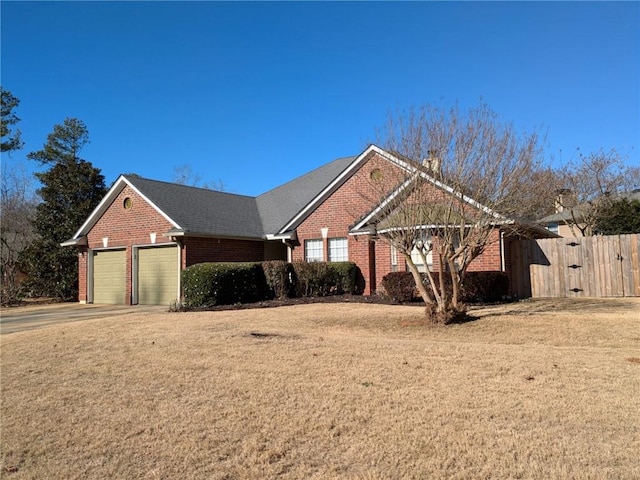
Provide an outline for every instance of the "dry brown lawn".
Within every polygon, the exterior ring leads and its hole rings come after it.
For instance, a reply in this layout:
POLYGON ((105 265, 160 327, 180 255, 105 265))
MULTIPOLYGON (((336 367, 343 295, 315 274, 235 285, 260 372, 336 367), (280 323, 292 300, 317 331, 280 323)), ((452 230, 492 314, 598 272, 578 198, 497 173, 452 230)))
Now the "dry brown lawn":
POLYGON ((527 478, 550 479, 640 479, 640 299, 610 300, 540 300, 476 309, 477 321, 446 327, 421 326, 422 308, 364 304, 315 304, 256 310, 126 316, 64 324, 1 337, 1 477, 8 479, 270 479, 527 478))

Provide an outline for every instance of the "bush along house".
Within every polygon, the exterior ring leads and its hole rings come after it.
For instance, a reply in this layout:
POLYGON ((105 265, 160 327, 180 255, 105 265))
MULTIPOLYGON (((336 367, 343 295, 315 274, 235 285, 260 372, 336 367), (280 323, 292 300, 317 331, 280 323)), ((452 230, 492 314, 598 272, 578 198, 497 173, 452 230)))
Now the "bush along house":
MULTIPOLYGON (((387 272, 406 270, 406 266, 390 245, 376 236, 376 224, 385 221, 375 214, 383 198, 377 190, 405 160, 372 144, 357 156, 338 159, 256 197, 246 196, 163 182, 127 175, 118 178, 100 203, 74 235, 61 245, 77 248, 79 267, 79 302, 84 303, 138 304, 169 304, 181 298, 180 272, 189 266, 204 262, 257 262, 267 260, 308 261, 352 261, 358 266, 364 279, 364 295, 375 294, 387 272)), ((500 271, 510 273, 511 237, 496 230, 494 239, 472 263, 468 271, 500 271)), ((555 236, 542 227, 531 226, 533 236, 555 236)), ((433 182, 432 188, 446 191, 446 186, 433 182)), ((388 184, 389 193, 398 186, 388 184)))

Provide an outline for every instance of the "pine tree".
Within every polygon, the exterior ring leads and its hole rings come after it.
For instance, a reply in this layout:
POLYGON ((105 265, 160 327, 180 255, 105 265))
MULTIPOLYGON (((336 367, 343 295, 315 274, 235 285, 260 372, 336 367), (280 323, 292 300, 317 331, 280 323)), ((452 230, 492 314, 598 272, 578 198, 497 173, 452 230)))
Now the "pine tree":
POLYGON ((38 238, 25 253, 24 260, 29 276, 30 287, 33 293, 65 300, 77 297, 77 254, 74 249, 62 247, 59 244, 71 238, 104 196, 106 192, 103 174, 89 162, 79 157, 80 151, 89 141, 89 134, 84 122, 74 118, 68 118, 60 125, 54 126, 53 132, 49 134, 42 150, 30 153, 28 158, 50 166, 48 170, 35 174, 43 186, 37 191, 43 201, 38 205, 33 225, 38 238))
POLYGON ((11 131, 11 127, 18 123, 20 120, 13 110, 19 105, 20 100, 9 91, 4 89, 0 85, 0 98, 1 102, 0 115, 1 120, 0 125, 0 135, 2 139, 0 147, 0 152, 9 152, 19 150, 23 145, 21 138, 21 134, 20 130, 11 131))

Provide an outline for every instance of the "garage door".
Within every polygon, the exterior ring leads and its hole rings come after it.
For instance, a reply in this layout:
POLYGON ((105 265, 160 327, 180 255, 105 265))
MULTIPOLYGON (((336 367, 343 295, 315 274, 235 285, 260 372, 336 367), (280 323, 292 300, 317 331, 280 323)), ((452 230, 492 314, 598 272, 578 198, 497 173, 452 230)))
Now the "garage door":
POLYGON ((124 304, 126 292, 126 250, 110 250, 108 251, 93 251, 93 302, 97 304, 124 304))
POLYGON ((138 303, 149 305, 168 305, 177 300, 178 294, 178 280, 179 276, 178 255, 178 250, 177 246, 171 246, 167 247, 160 247, 140 248, 138 251, 138 303))

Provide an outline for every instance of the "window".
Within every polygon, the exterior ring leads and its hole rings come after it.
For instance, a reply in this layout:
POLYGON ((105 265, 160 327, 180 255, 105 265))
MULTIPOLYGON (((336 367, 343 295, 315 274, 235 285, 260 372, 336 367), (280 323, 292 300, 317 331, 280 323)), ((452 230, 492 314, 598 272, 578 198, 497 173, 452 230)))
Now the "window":
POLYGON ((556 222, 550 222, 552 223, 548 223, 546 227, 547 229, 548 230, 553 233, 558 234, 558 223, 556 222))
POLYGON ((323 251, 323 241, 320 239, 316 240, 305 240, 305 260, 308 262, 315 262, 324 260, 323 251))
POLYGON ((348 242, 347 238, 333 238, 328 241, 329 249, 329 261, 335 262, 344 261, 348 261, 348 242))
POLYGON ((424 234, 423 238, 417 241, 416 244, 411 253, 411 257, 414 264, 415 264, 419 271, 425 272, 428 266, 433 264, 433 254, 431 242, 431 236, 427 234, 424 234), (426 255, 427 265, 425 266, 419 251, 422 248, 427 251, 426 255))
POLYGON ((392 245, 391 248, 391 260, 392 272, 394 272, 398 271, 398 252, 396 247, 392 245))

